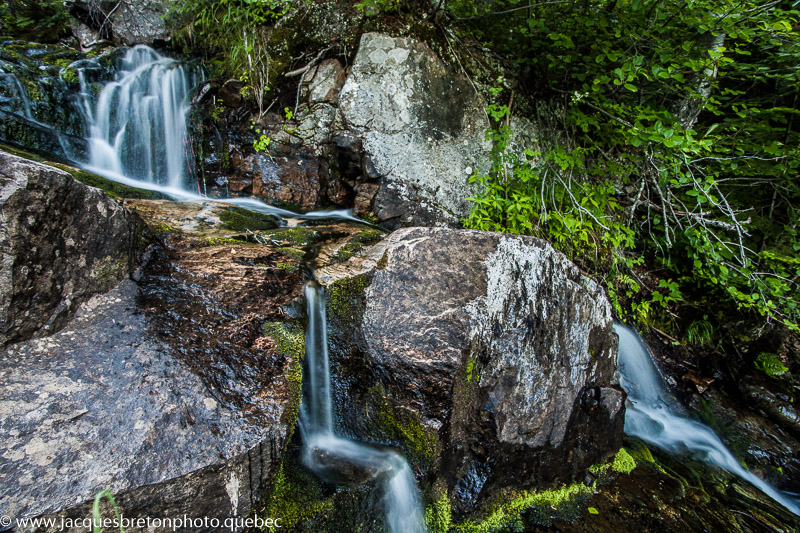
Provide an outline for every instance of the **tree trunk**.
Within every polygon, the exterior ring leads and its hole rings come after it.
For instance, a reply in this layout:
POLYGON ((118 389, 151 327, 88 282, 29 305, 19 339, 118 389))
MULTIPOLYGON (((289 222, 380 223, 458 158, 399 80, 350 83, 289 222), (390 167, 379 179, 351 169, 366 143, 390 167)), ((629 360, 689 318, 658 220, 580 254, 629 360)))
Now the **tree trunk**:
MULTIPOLYGON (((676 111, 678 117, 684 130, 691 129, 696 123, 699 115, 704 108, 711 93, 712 83, 717 75, 717 70, 716 61, 714 61, 711 67, 704 69, 702 73, 698 73, 695 77, 696 85, 696 95, 692 95, 681 101, 676 111)), ((703 37, 704 49, 710 52, 717 52, 724 44, 726 34, 722 33, 716 35, 709 33, 703 37)))

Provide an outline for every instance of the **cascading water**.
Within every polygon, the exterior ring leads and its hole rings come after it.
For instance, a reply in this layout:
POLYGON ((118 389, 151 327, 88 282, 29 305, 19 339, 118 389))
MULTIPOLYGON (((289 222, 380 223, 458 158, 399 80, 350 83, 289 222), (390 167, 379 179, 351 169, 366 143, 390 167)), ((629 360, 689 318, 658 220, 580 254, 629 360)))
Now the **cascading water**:
POLYGON ((186 188, 186 178, 191 172, 190 142, 187 137, 186 115, 189 109, 189 93, 202 79, 202 70, 163 56, 145 46, 136 46, 125 53, 115 80, 105 85, 96 100, 92 95, 91 89, 81 76, 81 101, 89 131, 89 167, 105 174, 109 173, 145 183, 153 183, 180 190, 186 188))
POLYGON ((413 474, 407 462, 399 453, 389 450, 381 450, 335 435, 333 427, 333 412, 328 354, 324 293, 322 288, 312 282, 304 287, 309 320, 306 335, 306 362, 308 370, 304 384, 304 395, 300 418, 300 427, 304 442, 303 460, 308 467, 322 476, 336 481, 338 469, 345 464, 364 472, 364 477, 380 479, 384 493, 383 499, 387 526, 392 533, 422 533, 426 530, 419 496, 413 474))
POLYGON ((707 426, 676 414, 675 406, 669 398, 657 369, 645 345, 634 331, 616 324, 613 328, 619 337, 619 369, 621 385, 628 395, 629 402, 625 419, 625 432, 671 453, 697 453, 705 461, 713 464, 747 481, 795 514, 800 515, 800 503, 789 495, 778 490, 742 467, 713 431, 707 426))

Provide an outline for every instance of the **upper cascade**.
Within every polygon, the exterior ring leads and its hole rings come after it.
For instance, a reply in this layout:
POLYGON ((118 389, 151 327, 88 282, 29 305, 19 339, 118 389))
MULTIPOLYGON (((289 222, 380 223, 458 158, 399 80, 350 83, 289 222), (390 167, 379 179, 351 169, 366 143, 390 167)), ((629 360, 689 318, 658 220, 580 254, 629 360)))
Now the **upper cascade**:
POLYGON ((203 78, 202 69, 160 55, 151 48, 141 45, 128 50, 122 59, 115 80, 105 85, 96 99, 82 75, 81 77, 81 102, 89 133, 89 167, 101 174, 122 176, 140 182, 156 184, 176 189, 188 189, 188 179, 193 175, 193 158, 186 120, 189 109, 189 93, 203 78))

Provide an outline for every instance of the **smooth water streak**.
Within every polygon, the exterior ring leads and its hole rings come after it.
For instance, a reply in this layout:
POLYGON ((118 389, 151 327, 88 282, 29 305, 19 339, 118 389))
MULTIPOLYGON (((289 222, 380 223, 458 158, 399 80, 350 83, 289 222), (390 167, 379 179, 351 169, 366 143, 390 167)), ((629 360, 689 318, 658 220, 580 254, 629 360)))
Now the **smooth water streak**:
POLYGON ((188 177, 193 173, 191 148, 186 119, 190 104, 189 99, 190 92, 204 77, 201 69, 160 55, 149 47, 140 45, 128 50, 122 59, 115 80, 105 84, 96 100, 84 77, 80 76, 82 106, 89 131, 89 166, 141 182, 159 184, 175 189, 186 189, 188 177))
POLYGON ((628 395, 629 402, 625 418, 625 432, 669 452, 697 454, 702 460, 715 465, 747 481, 795 514, 800 516, 800 502, 791 496, 776 489, 754 474, 744 469, 715 433, 708 426, 677 414, 677 405, 669 396, 656 366, 648 350, 639 336, 630 329, 615 323, 614 330, 619 335, 619 371, 621 384, 628 395))
POLYGON ((393 533, 424 533, 426 529, 420 498, 413 473, 404 457, 394 450, 377 448, 335 435, 328 352, 324 289, 312 281, 304 286, 308 315, 308 328, 306 334, 306 364, 308 371, 303 384, 304 393, 300 416, 300 426, 304 443, 303 460, 306 465, 321 476, 335 481, 339 470, 344 466, 360 472, 361 480, 376 479, 381 482, 387 527, 393 533))

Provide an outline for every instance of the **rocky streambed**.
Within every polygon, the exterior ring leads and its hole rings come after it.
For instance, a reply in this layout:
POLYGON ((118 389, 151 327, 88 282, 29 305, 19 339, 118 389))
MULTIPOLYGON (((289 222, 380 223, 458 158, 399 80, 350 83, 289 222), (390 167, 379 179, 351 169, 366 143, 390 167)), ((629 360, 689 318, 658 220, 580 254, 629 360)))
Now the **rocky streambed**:
MULTIPOLYGON (((670 456, 623 434, 626 399, 616 372, 617 346, 611 307, 603 289, 547 243, 533 238, 458 229, 474 190, 466 179, 490 153, 482 102, 469 81, 426 42, 344 25, 353 51, 312 64, 297 88, 298 108, 292 117, 266 113, 255 121, 272 143, 258 151, 239 120, 243 103, 237 84, 211 80, 198 90, 192 124, 201 169, 195 184, 210 196, 176 203, 160 193, 128 187, 47 159, 79 158, 86 152, 84 124, 59 118, 77 82, 74 62, 87 61, 98 93, 122 53, 110 49, 94 58, 72 51, 2 45, 0 66, 18 82, 3 86, 1 139, 41 152, 36 162, 0 151, 0 512, 13 517, 85 518, 99 489, 111 490, 124 516, 278 518, 286 531, 385 531, 382 488, 370 475, 330 460, 341 472, 322 479, 306 469, 297 419, 307 373, 303 284, 312 278, 325 288, 336 434, 381 449, 399 451, 407 458, 420 492, 428 531, 796 531, 798 518, 744 482, 685 453, 670 456), (296 210, 352 206, 370 225, 323 214, 305 217, 254 211, 212 199, 251 195, 296 210), (15 87, 49 96, 20 103, 15 87), (222 120, 210 118, 217 97, 226 105, 222 120)), ((725 378, 732 372, 688 369, 671 349, 650 340, 681 398, 723 436, 741 461, 780 488, 797 492, 798 439, 794 404, 757 379, 745 381, 744 393, 725 378)), ((531 144, 536 128, 525 120, 515 123, 512 148, 531 144)), ((186 530, 219 531, 210 525, 186 530)), ((124 43, 141 42, 132 32, 124 43)))

